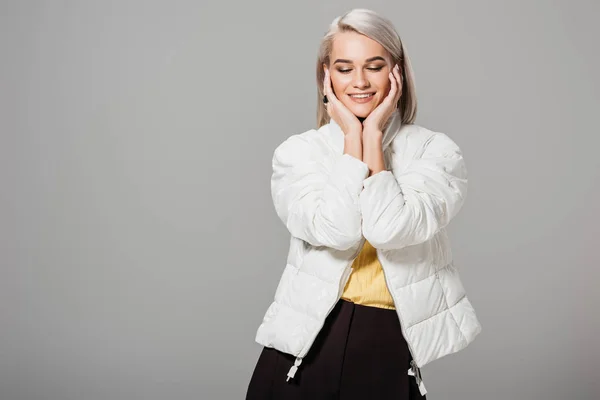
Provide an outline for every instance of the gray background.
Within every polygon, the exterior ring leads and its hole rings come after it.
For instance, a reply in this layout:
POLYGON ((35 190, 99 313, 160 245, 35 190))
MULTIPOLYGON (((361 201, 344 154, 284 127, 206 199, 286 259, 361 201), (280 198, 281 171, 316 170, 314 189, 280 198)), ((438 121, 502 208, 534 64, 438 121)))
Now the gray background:
POLYGON ((331 20, 352 7, 369 7, 393 20, 413 61, 419 98, 418 124, 449 134, 463 148, 470 179, 468 202, 449 228, 456 262, 460 264, 463 283, 483 325, 482 334, 466 349, 422 368, 430 399, 597 399, 600 345, 598 270, 600 144, 597 121, 599 106, 597 1, 507 1, 301 2, 97 1, 12 1, 0 4, 0 130, 0 400, 242 399, 260 350, 253 338, 283 270, 289 238, 272 205, 269 186, 272 151, 287 137, 315 126, 315 59, 318 42, 331 20))

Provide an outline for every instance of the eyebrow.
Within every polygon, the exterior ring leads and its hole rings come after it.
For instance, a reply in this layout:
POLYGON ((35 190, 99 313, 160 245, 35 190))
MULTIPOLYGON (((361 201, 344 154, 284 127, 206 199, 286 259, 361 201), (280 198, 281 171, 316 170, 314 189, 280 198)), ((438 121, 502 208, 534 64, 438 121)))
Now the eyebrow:
MULTIPOLYGON (((367 62, 371 62, 377 60, 385 61, 385 59, 383 57, 379 56, 374 56, 376 57, 372 57, 365 60, 367 62)), ((351 60, 343 59, 336 59, 333 64, 340 63, 352 63, 352 61, 351 60)))

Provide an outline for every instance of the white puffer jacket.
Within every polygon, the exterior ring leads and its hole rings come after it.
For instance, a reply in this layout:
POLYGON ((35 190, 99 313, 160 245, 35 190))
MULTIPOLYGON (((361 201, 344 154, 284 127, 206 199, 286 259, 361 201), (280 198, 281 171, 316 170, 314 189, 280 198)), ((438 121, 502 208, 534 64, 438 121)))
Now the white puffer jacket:
POLYGON ((272 196, 276 212, 291 234, 288 258, 272 303, 268 308, 256 335, 257 343, 297 356, 288 376, 288 380, 293 376, 340 297, 352 270, 351 266, 361 249, 365 238, 376 248, 412 359, 409 375, 414 375, 422 393, 426 393, 419 368, 434 360, 466 348, 481 331, 481 325, 462 285, 445 228, 462 207, 467 193, 467 172, 461 150, 446 134, 432 131, 417 125, 401 125, 399 114, 395 114, 384 135, 383 144, 386 169, 369 177, 367 163, 344 153, 344 133, 334 120, 320 128, 293 135, 275 149, 272 161, 273 171, 271 182, 272 196))

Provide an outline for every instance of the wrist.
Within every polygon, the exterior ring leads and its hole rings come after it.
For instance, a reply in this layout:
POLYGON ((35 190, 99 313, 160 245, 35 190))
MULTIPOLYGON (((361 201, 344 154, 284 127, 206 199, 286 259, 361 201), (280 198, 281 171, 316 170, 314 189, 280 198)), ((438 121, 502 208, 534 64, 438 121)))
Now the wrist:
POLYGON ((344 139, 345 143, 361 143, 362 141, 362 132, 354 131, 352 131, 344 135, 344 139))
POLYGON ((362 160, 362 139, 360 134, 346 134, 344 138, 344 152, 351 155, 360 160, 362 160))
POLYGON ((382 143, 383 133, 379 130, 365 130, 363 133, 362 138, 363 144, 369 146, 377 145, 381 145, 382 143))
POLYGON ((375 136, 375 137, 379 136, 383 136, 383 133, 381 129, 375 128, 365 127, 363 130, 362 134, 364 137, 375 136))

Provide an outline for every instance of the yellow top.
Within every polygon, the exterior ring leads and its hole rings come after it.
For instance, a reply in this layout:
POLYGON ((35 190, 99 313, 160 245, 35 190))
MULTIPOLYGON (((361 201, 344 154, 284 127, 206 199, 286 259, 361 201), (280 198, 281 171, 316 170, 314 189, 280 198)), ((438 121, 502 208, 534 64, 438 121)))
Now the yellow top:
POLYGON ((383 269, 377 257, 376 249, 365 239, 364 244, 359 254, 352 264, 353 269, 345 288, 341 298, 359 304, 376 307, 390 309, 395 309, 394 303, 386 284, 383 269))

